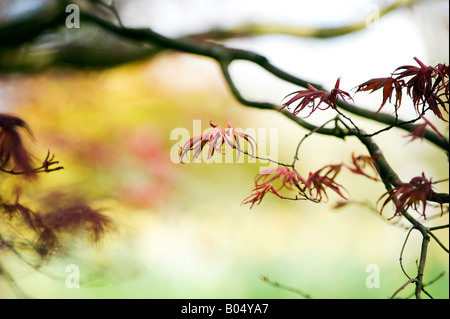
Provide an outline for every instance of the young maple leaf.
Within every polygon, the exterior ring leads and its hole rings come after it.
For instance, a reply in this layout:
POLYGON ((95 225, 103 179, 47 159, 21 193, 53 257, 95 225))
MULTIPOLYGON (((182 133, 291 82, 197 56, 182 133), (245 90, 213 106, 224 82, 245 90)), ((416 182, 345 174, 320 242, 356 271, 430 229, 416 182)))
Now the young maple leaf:
POLYGON ((396 79, 392 77, 387 77, 385 78, 375 78, 367 81, 363 83, 358 86, 356 92, 367 91, 372 91, 368 93, 372 93, 382 88, 383 88, 383 99, 382 103, 380 107, 377 111, 377 113, 382 109, 388 100, 391 103, 393 93, 395 92, 396 96, 396 103, 398 103, 397 108, 399 108, 401 104, 402 94, 402 89, 404 82, 396 79))
POLYGON ((273 193, 278 197, 284 199, 296 200, 303 199, 310 199, 305 193, 305 181, 298 172, 287 167, 279 167, 275 168, 270 168, 263 171, 255 176, 255 185, 251 192, 254 192, 241 203, 243 204, 252 203, 251 208, 255 203, 259 205, 259 204, 267 193, 273 193), (279 191, 284 188, 293 191, 295 186, 297 193, 295 197, 288 197, 280 194, 279 191), (277 189, 272 183, 275 182, 281 182, 281 185, 277 189))
POLYGON ((267 193, 274 193, 278 198, 293 200, 309 200, 318 203, 325 197, 328 199, 327 190, 330 189, 335 192, 341 197, 346 200, 348 199, 342 193, 343 186, 337 183, 335 179, 338 175, 343 165, 342 163, 337 165, 329 165, 325 166, 314 173, 310 172, 307 180, 301 177, 298 172, 287 167, 270 168, 258 174, 255 178, 255 186, 252 190, 253 193, 244 200, 241 204, 246 204, 251 203, 251 209, 254 204, 259 204, 267 193), (284 188, 291 190, 297 190, 295 197, 290 197, 282 195, 278 192, 284 188), (276 189, 272 182, 281 182, 280 186, 276 189))
POLYGON ((265 183, 265 184, 256 185, 252 190, 252 194, 243 200, 242 204, 240 205, 244 205, 250 203, 251 203, 251 205, 250 210, 255 204, 259 205, 264 197, 267 193, 272 193, 276 195, 277 197, 281 198, 285 198, 283 195, 279 194, 273 185, 269 183, 265 183))
POLYGON ((296 115, 307 107, 311 107, 310 113, 307 117, 311 115, 315 111, 318 109, 323 110, 330 108, 337 108, 336 104, 340 96, 343 101, 347 103, 345 98, 352 99, 349 93, 340 89, 339 90, 340 81, 339 77, 336 82, 335 86, 330 92, 320 91, 310 84, 307 85, 308 90, 302 90, 294 92, 286 96, 285 98, 289 96, 294 95, 291 99, 284 103, 280 109, 280 111, 285 108, 289 108, 292 104, 298 101, 299 102, 291 114, 296 115), (319 107, 323 102, 326 106, 323 108, 319 107), (317 105, 316 103, 317 99, 318 101, 317 105))
POLYGON ((210 122, 210 126, 213 128, 210 132, 206 132, 191 138, 185 143, 183 147, 180 147, 179 156, 180 162, 183 163, 183 159, 190 151, 194 150, 193 158, 194 160, 199 157, 202 151, 207 144, 209 144, 208 159, 212 157, 216 151, 222 153, 224 144, 226 143, 233 148, 239 150, 238 159, 240 152, 245 152, 240 149, 240 144, 239 139, 244 139, 250 146, 252 150, 250 154, 253 154, 255 149, 256 143, 254 139, 249 135, 243 132, 236 131, 228 121, 227 125, 228 127, 225 131, 221 127, 210 122))
POLYGON ((316 201, 320 202, 324 195, 328 200, 327 189, 331 189, 344 199, 348 199, 342 194, 341 188, 344 189, 342 185, 338 184, 335 180, 339 173, 342 167, 341 163, 336 165, 328 165, 320 169, 313 173, 311 172, 308 178, 305 183, 306 187, 310 190, 310 194, 314 197, 316 201))
MULTIPOLYGON (((387 196, 387 197, 382 206, 381 213, 382 213, 386 205, 391 201, 393 201, 395 206, 395 213, 393 217, 401 214, 403 210, 405 211, 411 208, 413 209, 425 218, 427 217, 425 213, 428 199, 436 194, 433 189, 431 179, 427 179, 423 172, 422 175, 411 179, 409 183, 404 183, 401 185, 390 190, 381 196, 380 201, 387 196), (422 207, 422 212, 418 211, 420 206, 422 207)), ((442 211, 442 202, 440 206, 442 211)))
POLYGON ((361 155, 357 157, 356 157, 354 153, 352 153, 352 159, 353 167, 349 166, 348 167, 349 170, 355 174, 362 175, 367 177, 375 181, 379 181, 378 176, 378 172, 375 165, 373 156, 367 156, 361 155), (366 171, 367 166, 368 167, 374 172, 374 175, 369 175, 366 171))
POLYGON ((395 107, 400 108, 402 97, 402 90, 406 87, 407 94, 412 100, 417 113, 420 115, 424 113, 427 105, 434 114, 439 118, 446 121, 442 114, 441 109, 448 113, 447 107, 449 96, 449 66, 444 64, 439 64, 435 67, 427 66, 415 56, 414 60, 420 65, 418 66, 405 65, 398 68, 392 73, 391 77, 371 79, 357 86, 356 92, 367 91, 371 93, 383 88, 383 100, 381 105, 377 112, 381 110, 388 100, 391 102, 394 91, 396 95, 396 100, 395 107))
POLYGON ((237 160, 239 160, 239 157, 241 152, 245 152, 247 153, 249 151, 245 151, 240 148, 240 143, 239 141, 241 138, 244 139, 251 148, 251 153, 248 154, 252 155, 255 153, 256 143, 256 142, 253 137, 250 136, 250 135, 243 132, 240 132, 234 129, 228 121, 227 124, 228 127, 225 132, 225 137, 227 138, 227 142, 231 147, 236 149, 239 151, 237 155, 237 160))
POLYGON ((183 146, 184 147, 180 147, 179 155, 179 159, 181 163, 184 163, 183 160, 184 157, 187 156, 188 152, 192 150, 195 150, 193 157, 194 160, 200 155, 205 145, 209 142, 209 138, 208 138, 202 134, 201 135, 195 136, 189 139, 183 146))
POLYGON ((401 79, 405 79, 404 87, 407 87, 407 93, 411 98, 418 114, 422 114, 425 109, 425 105, 428 105, 434 114, 442 120, 446 121, 443 116, 440 107, 446 112, 448 113, 446 104, 448 104, 448 83, 449 71, 448 66, 441 64, 436 67, 427 66, 415 56, 414 60, 419 64, 419 67, 415 66, 401 66, 394 71, 394 75, 397 75, 397 80, 401 79), (441 90, 444 90, 444 96, 446 96, 446 102, 442 98, 441 90), (422 106, 422 110, 420 110, 420 106, 422 106))
POLYGON ((255 185, 259 185, 264 184, 271 183, 277 180, 281 180, 281 186, 277 189, 278 191, 285 187, 289 190, 292 190, 295 186, 299 190, 304 191, 304 187, 305 181, 300 175, 297 171, 289 169, 288 167, 277 167, 276 169, 272 168, 267 169, 258 174, 255 178, 255 185))

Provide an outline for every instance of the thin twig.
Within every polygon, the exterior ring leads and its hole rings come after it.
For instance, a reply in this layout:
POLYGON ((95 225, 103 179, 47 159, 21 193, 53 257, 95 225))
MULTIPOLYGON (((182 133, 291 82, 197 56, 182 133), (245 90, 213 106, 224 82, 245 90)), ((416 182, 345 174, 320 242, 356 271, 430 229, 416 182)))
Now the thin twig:
MULTIPOLYGON (((441 272, 441 273, 429 282, 423 285, 425 287, 429 286, 434 283, 445 275, 445 272, 441 272)), ((414 296, 415 294, 416 293, 412 293, 405 298, 408 299, 414 296)), ((427 292, 426 293, 430 298, 434 298, 427 292)), ((424 288, 422 291, 426 292, 425 291, 424 288)))
POLYGON ((290 291, 295 293, 298 294, 304 298, 309 299, 313 298, 308 294, 300 290, 300 289, 289 286, 282 284, 279 283, 275 281, 271 281, 268 277, 264 276, 260 276, 261 280, 265 282, 274 287, 279 288, 283 290, 290 291))
POLYGON ((431 227, 428 229, 431 231, 442 229, 449 228, 449 224, 444 225, 431 227))
POLYGON ((317 127, 305 134, 303 138, 301 139, 296 148, 295 154, 291 166, 295 171, 295 167, 296 161, 300 160, 299 159, 299 150, 301 145, 304 141, 305 140, 313 134, 325 128, 326 125, 333 121, 337 123, 336 118, 334 118, 327 121, 321 125, 317 127))
POLYGON ((390 299, 394 299, 397 294, 405 288, 411 283, 415 282, 417 280, 414 278, 409 278, 400 288, 396 290, 394 294, 390 297, 390 299))
POLYGON ((423 233, 422 245, 421 246, 421 251, 417 273, 418 273, 417 277, 415 294, 417 299, 421 299, 421 295, 420 294, 423 288, 423 278, 425 265, 427 256, 428 246, 430 240, 430 236, 428 234, 424 235, 423 233))
POLYGON ((402 260, 403 260, 403 255, 405 247, 411 233, 414 228, 410 228, 405 239, 403 244, 402 247, 400 254, 399 260, 400 266, 402 271, 408 279, 412 279, 411 278, 406 272, 404 268, 402 260))

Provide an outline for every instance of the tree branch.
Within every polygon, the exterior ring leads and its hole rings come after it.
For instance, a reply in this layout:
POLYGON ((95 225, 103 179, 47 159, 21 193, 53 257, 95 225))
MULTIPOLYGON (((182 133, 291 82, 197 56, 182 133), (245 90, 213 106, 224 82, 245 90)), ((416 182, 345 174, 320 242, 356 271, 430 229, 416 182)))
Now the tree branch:
MULTIPOLYGON (((196 35, 196 38, 201 39, 206 39, 211 38, 217 40, 221 40, 233 38, 250 37, 272 34, 280 34, 298 37, 303 37, 325 39, 341 36, 360 31, 367 28, 368 23, 373 23, 377 21, 368 21, 367 18, 355 23, 338 27, 324 28, 314 28, 305 26, 295 25, 290 26, 283 24, 259 24, 249 23, 231 29, 218 28, 196 35)), ((401 8, 408 7, 420 1, 421 0, 396 0, 391 4, 384 7, 374 7, 373 16, 368 18, 379 19, 391 12, 401 8)))
MULTIPOLYGON (((129 41, 152 44, 154 47, 147 49, 138 48, 136 52, 128 50, 116 55, 108 55, 109 59, 96 58, 95 48, 91 57, 88 50, 77 49, 83 54, 75 55, 70 51, 62 49, 55 57, 54 63, 66 63, 75 66, 107 67, 151 56, 164 50, 169 49, 211 58, 215 60, 220 64, 231 90, 239 102, 249 106, 261 108, 279 110, 278 106, 262 102, 249 101, 239 94, 228 73, 228 64, 236 60, 244 60, 253 62, 280 79, 305 88, 309 82, 279 69, 269 62, 267 58, 253 52, 226 47, 216 43, 193 41, 185 38, 179 39, 168 38, 150 29, 124 28, 116 11, 112 11, 119 23, 117 25, 86 10, 81 12, 82 21, 94 24, 104 30, 108 31, 129 41)), ((48 29, 63 24, 64 8, 61 4, 59 7, 52 7, 51 14, 47 14, 40 20, 48 22, 34 26, 28 19, 24 25, 24 31, 14 36, 12 31, 16 25, 0 28, 0 42, 7 44, 17 44, 31 39, 48 29)), ((399 123, 396 117, 386 114, 373 112, 364 108, 351 105, 339 100, 337 104, 341 109, 358 116, 391 126, 395 126, 409 132, 417 126, 412 123, 399 123)), ((448 139, 442 137, 430 130, 426 130, 424 138, 447 152, 449 147, 448 139)), ((384 9, 386 13, 400 6, 405 5, 405 1, 398 1, 384 9)), ((295 121, 304 128, 311 129, 311 125, 303 121, 295 121)), ((326 90, 322 86, 316 83, 309 83, 319 90, 326 90)), ((281 113, 293 119, 287 111, 281 113)), ((35 19, 41 16, 37 14, 30 17, 35 19)), ((8 70, 8 65, 2 66, 3 69, 8 70)), ((416 1, 409 0, 408 4, 416 1)))
MULTIPOLYGON (((211 58, 218 62, 234 96, 242 103, 246 105, 263 109, 268 109, 279 110, 279 107, 271 104, 260 102, 251 102, 247 100, 240 94, 235 86, 228 71, 228 66, 232 61, 239 60, 244 60, 252 62, 258 65, 275 76, 290 83, 304 87, 309 83, 319 90, 326 90, 321 85, 309 82, 300 78, 294 76, 276 67, 265 57, 256 53, 239 49, 229 48, 218 44, 203 42, 197 43, 192 41, 172 39, 166 37, 149 29, 137 29, 123 28, 90 13, 82 13, 85 20, 95 24, 104 29, 131 40, 147 42, 157 46, 211 58)), ((340 100, 336 103, 340 108, 355 115, 387 125, 395 125, 398 121, 396 117, 382 113, 376 113, 367 109, 348 104, 340 100)), ((445 138, 439 137, 435 132, 428 130, 425 134, 424 138, 439 147, 447 151, 449 146, 449 141, 445 138)), ((409 132, 417 126, 408 123, 397 127, 409 132)), ((303 121, 297 121, 299 125, 311 130, 311 126, 303 121)), ((286 116, 286 112, 281 113, 286 116)))

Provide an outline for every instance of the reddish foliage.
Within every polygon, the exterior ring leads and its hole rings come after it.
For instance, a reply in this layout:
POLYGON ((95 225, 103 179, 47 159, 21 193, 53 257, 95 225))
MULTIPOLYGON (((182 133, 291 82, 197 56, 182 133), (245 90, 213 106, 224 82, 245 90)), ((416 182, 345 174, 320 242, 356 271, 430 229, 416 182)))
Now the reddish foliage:
POLYGON ((330 108, 336 108, 339 97, 346 103, 346 98, 352 99, 349 93, 340 89, 339 90, 340 81, 339 77, 336 82, 335 86, 330 92, 326 92, 318 90, 310 84, 307 85, 308 89, 304 90, 297 91, 290 94, 288 96, 294 95, 290 100, 283 104, 280 110, 285 108, 289 108, 292 104, 298 101, 299 102, 292 113, 292 114, 296 115, 300 112, 307 107, 311 107, 310 115, 318 109, 323 110, 330 108), (326 106, 322 108, 319 107, 323 102, 326 106), (316 99, 318 102, 316 106, 316 99))
POLYGON ((265 184, 256 185, 252 190, 252 194, 243 200, 242 205, 246 204, 251 203, 251 209, 255 204, 259 205, 262 200, 267 193, 272 193, 279 197, 280 198, 285 198, 284 196, 279 194, 273 185, 269 183, 265 183, 265 184))
POLYGON ((361 155, 357 157, 356 158, 354 153, 352 153, 352 159, 353 167, 349 166, 348 167, 349 170, 355 174, 362 175, 367 177, 375 181, 378 181, 378 172, 374 161, 374 157, 370 156, 361 155), (374 172, 373 176, 368 174, 366 171, 367 166, 368 167, 374 172))
POLYGON ((415 126, 415 128, 406 136, 410 136, 411 137, 410 141, 412 141, 418 139, 422 140, 424 137, 428 123, 426 122, 415 126))
POLYGON ((113 226, 112 221, 98 210, 93 209, 81 199, 72 198, 58 194, 52 194, 45 202, 44 212, 35 212, 19 203, 18 198, 14 204, 3 203, 0 198, 0 211, 3 211, 10 219, 17 218, 31 230, 35 232, 37 238, 36 242, 29 243, 41 257, 47 257, 60 250, 64 247, 61 236, 66 233, 76 233, 84 230, 92 241, 97 242, 106 231, 111 230, 113 226))
POLYGON ((394 73, 397 77, 397 79, 402 79, 409 78, 404 85, 406 87, 408 95, 412 98, 416 111, 420 114, 424 112, 425 104, 427 104, 436 116, 443 120, 445 120, 439 108, 439 106, 443 108, 444 111, 448 113, 445 101, 440 98, 445 96, 448 103, 448 84, 449 70, 448 66, 441 64, 435 67, 427 66, 421 62, 418 58, 413 58, 421 67, 411 66, 403 66, 398 68, 394 73), (422 110, 419 109, 422 104, 422 110))
POLYGON ((441 120, 447 121, 442 114, 442 110, 448 113, 447 107, 449 96, 449 65, 439 64, 435 67, 427 66, 415 56, 414 60, 419 64, 419 67, 407 65, 399 67, 392 73, 391 77, 371 79, 358 86, 356 92, 365 91, 369 91, 373 92, 383 88, 383 101, 378 111, 380 111, 388 100, 391 102, 392 95, 395 90, 396 96, 397 108, 400 107, 402 96, 402 89, 405 88, 408 95, 412 100, 417 113, 422 114, 427 110, 426 105, 441 120))
POLYGON ((290 190, 292 190, 294 186, 299 190, 303 190, 303 187, 299 184, 305 184, 304 180, 297 171, 289 169, 288 167, 279 167, 275 169, 271 168, 267 169, 258 174, 255 179, 255 185, 261 185, 260 182, 263 184, 271 183, 277 180, 281 180, 281 186, 277 189, 279 190, 285 187, 290 190))
POLYGON ((395 108, 399 108, 401 104, 402 95, 402 91, 403 81, 398 81, 397 79, 390 77, 385 78, 377 78, 369 80, 359 85, 356 92, 365 91, 371 91, 371 93, 380 89, 383 88, 383 101, 380 107, 377 112, 379 112, 383 107, 388 100, 391 103, 393 92, 394 94, 394 90, 396 94, 396 104, 399 103, 395 108))
POLYGON ((31 131, 25 122, 21 119, 12 115, 0 114, 0 169, 7 170, 12 167, 21 171, 27 178, 32 178, 36 175, 33 169, 31 156, 25 148, 24 148, 22 140, 18 131, 19 128, 25 129, 31 136, 31 131))
POLYGON ((252 203, 252 208, 255 203, 259 204, 267 193, 273 193, 278 197, 283 199, 298 200, 310 200, 316 202, 320 202, 325 196, 328 200, 327 189, 330 189, 346 200, 341 190, 342 186, 335 181, 335 179, 339 173, 342 165, 328 165, 311 174, 310 172, 308 179, 302 178, 298 172, 287 167, 279 167, 276 169, 269 169, 257 175, 255 179, 255 186, 252 190, 253 194, 246 198, 242 204, 252 203), (289 197, 279 194, 279 191, 284 188, 297 191, 295 197, 289 197), (279 182, 282 184, 276 189, 272 183, 279 182))
POLYGON ((252 150, 250 154, 253 154, 256 143, 252 137, 245 133, 234 130, 229 122, 227 124, 228 128, 224 131, 219 125, 215 125, 210 122, 210 126, 214 129, 209 132, 203 133, 197 136, 191 138, 180 148, 179 155, 180 162, 183 163, 183 159, 187 154, 190 151, 194 150, 193 160, 199 157, 204 147, 209 143, 208 159, 212 157, 215 152, 222 153, 225 142, 234 149, 241 151, 239 139, 241 138, 248 142, 252 150))
POLYGON ((278 193, 278 191, 284 188, 291 190, 295 187, 300 191, 298 192, 303 192, 303 189, 300 183, 304 183, 303 179, 297 171, 289 169, 288 167, 279 167, 275 169, 271 168, 265 170, 258 174, 255 178, 255 186, 252 190, 253 193, 241 203, 244 204, 251 203, 251 209, 255 203, 259 205, 259 204, 267 193, 273 193, 278 197, 283 199, 287 197, 278 193), (276 189, 272 182, 276 182, 281 181, 281 185, 276 189))
POLYGON ((335 179, 338 175, 343 165, 339 164, 337 165, 328 165, 320 169, 313 173, 309 173, 309 176, 305 183, 306 186, 309 191, 311 196, 317 200, 315 201, 321 201, 325 195, 328 200, 327 189, 330 189, 336 193, 342 198, 347 199, 342 193, 341 189, 343 186, 337 183, 335 179))
MULTIPOLYGON (((401 214, 402 211, 405 211, 411 208, 413 209, 425 218, 427 217, 425 213, 427 205, 427 200, 436 194, 432 187, 432 181, 425 177, 423 172, 422 175, 411 179, 409 183, 405 183, 386 192, 380 199, 387 197, 382 206, 381 213, 382 213, 386 205, 391 201, 395 204, 395 213, 393 217, 401 214), (422 212, 418 211, 420 206, 422 207, 422 212)), ((441 207, 442 209, 442 202, 441 207)))
POLYGON ((421 116, 421 117, 424 121, 424 123, 415 126, 415 127, 407 136, 411 137, 410 141, 412 141, 418 139, 423 139, 425 135, 428 126, 433 130, 442 138, 444 138, 444 137, 435 126, 430 121, 425 118, 425 116, 421 116))

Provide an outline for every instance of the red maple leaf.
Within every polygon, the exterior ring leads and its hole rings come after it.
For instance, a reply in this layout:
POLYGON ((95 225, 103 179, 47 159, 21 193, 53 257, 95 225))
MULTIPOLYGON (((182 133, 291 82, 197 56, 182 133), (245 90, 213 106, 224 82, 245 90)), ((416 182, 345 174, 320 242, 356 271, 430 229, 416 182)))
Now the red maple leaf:
POLYGON ((394 71, 394 75, 398 75, 396 80, 410 78, 405 80, 404 87, 406 87, 408 95, 410 96, 416 109, 419 114, 423 113, 425 109, 425 105, 428 105, 435 115, 441 119, 444 120, 440 107, 446 112, 448 113, 446 105, 448 102, 448 84, 449 70, 448 66, 441 64, 435 67, 427 66, 415 56, 414 60, 419 64, 419 67, 413 66, 401 66, 394 71), (442 98, 443 94, 446 98, 446 102, 442 98), (420 108, 422 105, 422 111, 420 108))
POLYGON ((353 167, 349 166, 348 167, 349 170, 355 174, 362 175, 367 177, 375 181, 378 181, 378 172, 375 165, 374 158, 371 156, 359 155, 361 156, 356 157, 354 153, 352 153, 352 159, 353 167), (373 173, 374 171, 374 175, 370 175, 365 171, 368 166, 373 173))
POLYGON ((330 108, 336 108, 339 97, 345 102, 346 102, 345 98, 352 99, 349 93, 340 89, 339 90, 340 81, 339 77, 336 82, 335 87, 329 92, 322 91, 317 89, 310 84, 307 85, 308 89, 294 92, 286 96, 286 97, 294 95, 291 99, 284 103, 280 109, 280 111, 285 108, 289 108, 292 104, 298 101, 299 102, 291 114, 296 115, 307 107, 311 107, 310 113, 307 117, 311 115, 315 111, 318 109, 323 110, 330 108), (321 108, 321 103, 325 104, 325 107, 321 108))
POLYGON ((391 102, 393 94, 395 90, 396 96, 396 103, 398 103, 397 108, 399 108, 401 104, 402 95, 402 91, 403 81, 399 81, 392 77, 388 77, 384 78, 375 78, 367 81, 363 83, 358 86, 356 92, 367 91, 372 91, 368 93, 372 93, 382 88, 383 88, 383 101, 380 107, 377 111, 378 112, 381 110, 387 101, 391 102))
POLYGON ((279 194, 273 185, 269 183, 263 183, 265 184, 256 185, 252 190, 252 194, 243 200, 242 204, 240 205, 244 205, 250 203, 251 203, 251 205, 250 210, 255 204, 259 205, 264 197, 267 193, 272 193, 279 197, 280 198, 285 198, 284 196, 279 194))
POLYGON ((400 108, 402 97, 402 90, 405 88, 408 95, 412 100, 417 113, 421 116, 427 110, 427 106, 437 117, 445 121, 442 111, 448 113, 447 107, 449 96, 449 66, 444 64, 439 64, 435 67, 427 66, 415 56, 414 60, 420 65, 416 66, 407 65, 397 68, 390 77, 382 78, 375 78, 367 81, 357 86, 356 92, 369 91, 372 93, 383 88, 383 100, 378 112, 383 108, 387 101, 391 102, 394 91, 396 95, 395 108, 400 108))
MULTIPOLYGON (((427 205, 427 200, 436 194, 433 189, 431 179, 427 179, 423 172, 422 175, 411 179, 409 183, 404 183, 397 187, 390 189, 389 191, 382 195, 379 201, 383 198, 387 196, 387 197, 382 206, 381 213, 382 213, 386 205, 391 201, 395 204, 395 213, 393 217, 401 214, 402 211, 405 211, 411 208, 413 209, 425 218, 427 217, 425 213, 427 205), (422 211, 418 211, 420 207, 422 207, 422 211)), ((442 202, 441 204, 441 211, 442 209, 442 202)))
POLYGON ((281 186, 276 190, 280 190, 285 187, 291 191, 295 186, 299 190, 303 191, 305 182, 304 180, 297 171, 289 169, 288 167, 279 167, 275 169, 271 168, 267 169, 258 174, 255 178, 255 185, 259 185, 264 184, 275 182, 277 180, 281 180, 281 186))
POLYGON ((251 148, 251 154, 253 154, 255 149, 256 143, 254 139, 249 135, 243 132, 236 131, 228 121, 227 125, 228 127, 225 131, 221 127, 210 122, 210 126, 213 128, 210 132, 206 132, 191 138, 180 148, 179 155, 180 162, 183 163, 183 159, 190 151, 194 150, 193 158, 194 160, 199 157, 202 151, 207 144, 209 144, 208 159, 212 157, 215 152, 222 153, 225 142, 226 143, 233 148, 239 150, 238 159, 240 152, 245 152, 240 147, 239 139, 244 139, 251 148))

